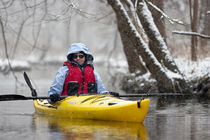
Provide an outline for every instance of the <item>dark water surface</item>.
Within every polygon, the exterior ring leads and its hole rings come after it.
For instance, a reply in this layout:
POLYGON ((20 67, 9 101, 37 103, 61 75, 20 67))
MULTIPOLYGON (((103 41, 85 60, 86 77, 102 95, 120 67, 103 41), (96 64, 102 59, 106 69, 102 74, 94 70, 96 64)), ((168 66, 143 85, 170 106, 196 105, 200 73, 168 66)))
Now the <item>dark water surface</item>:
MULTIPOLYGON (((70 140, 140 140, 208 140, 210 137, 210 113, 209 109, 210 100, 192 99, 182 100, 184 99, 169 99, 152 97, 148 114, 143 124, 139 123, 114 122, 106 121, 85 120, 57 118, 48 116, 42 116, 34 114, 34 109, 32 101, 14 101, 0 102, 0 140, 12 140, 16 139, 33 140, 51 140, 55 139, 70 140)), ((50 67, 49 69, 52 73, 47 73, 48 69, 36 69, 28 73, 29 76, 37 90, 38 94, 43 96, 47 94, 47 91, 51 83, 57 68, 54 69, 50 67)), ((15 92, 15 79, 10 75, 5 76, 0 73, 0 94, 7 94, 15 92)), ((30 92, 24 81, 22 73, 16 73, 20 83, 17 84, 18 88, 16 90, 18 94, 30 96, 30 92)), ((126 116, 126 111, 125 114, 121 114, 126 116)), ((135 100, 140 98, 136 98, 135 100)))

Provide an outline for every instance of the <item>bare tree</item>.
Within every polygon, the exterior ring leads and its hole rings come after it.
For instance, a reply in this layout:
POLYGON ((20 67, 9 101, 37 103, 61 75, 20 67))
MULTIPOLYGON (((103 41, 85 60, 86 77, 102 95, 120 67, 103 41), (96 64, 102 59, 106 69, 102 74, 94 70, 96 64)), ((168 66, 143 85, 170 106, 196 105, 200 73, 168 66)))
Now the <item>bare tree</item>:
MULTIPOLYGON (((126 30, 125 28, 126 24, 123 22, 121 18, 120 17, 117 21, 118 29, 120 33, 122 42, 123 43, 123 47, 128 64, 129 72, 132 73, 136 73, 141 75, 146 73, 147 71, 145 67, 141 61, 142 60, 138 57, 141 57, 138 53, 134 47, 134 45, 131 39, 130 38, 129 34, 126 34, 126 30)), ((125 1, 124 0, 125 4, 128 7, 129 15, 131 18, 134 24, 134 25, 138 31, 144 39, 145 40, 143 32, 141 30, 143 29, 140 26, 137 15, 135 15, 134 10, 135 10, 133 4, 130 2, 126 0, 125 1)))
POLYGON ((149 16, 148 12, 149 14, 150 12, 148 8, 147 9, 145 5, 139 4, 137 11, 139 17, 147 35, 149 39, 149 46, 151 50, 159 62, 163 64, 165 66, 170 70, 176 73, 177 71, 179 74, 179 71, 169 51, 168 50, 167 46, 160 33, 153 19, 151 13, 149 16))
POLYGON ((20 82, 14 72, 13 72, 13 68, 12 68, 9 56, 8 51, 8 47, 7 43, 6 39, 7 41, 5 33, 4 25, 0 16, 0 24, 2 33, 3 39, 5 50, 5 54, 8 62, 9 68, 10 71, 11 69, 12 73, 12 74, 15 79, 15 84, 16 82, 15 87, 15 92, 17 92, 17 83, 20 82))
MULTIPOLYGON (((114 11, 116 14, 117 20, 120 20, 121 24, 125 25, 124 26, 124 30, 121 33, 126 35, 124 36, 129 36, 130 39, 133 45, 133 46, 137 52, 142 58, 147 68, 152 75, 157 81, 158 83, 158 87, 160 92, 180 92, 187 93, 189 89, 188 88, 185 80, 183 76, 180 74, 178 69, 174 69, 174 72, 175 70, 177 76, 176 77, 172 77, 172 76, 168 74, 169 69, 161 64, 160 60, 159 62, 156 55, 154 55, 154 52, 150 50, 150 48, 148 45, 137 30, 132 21, 129 17, 128 14, 120 0, 108 0, 108 2, 112 7, 114 11)), ((140 4, 141 6, 139 10, 141 15, 143 16, 147 16, 151 19, 152 18, 147 6, 145 2, 143 1, 140 3, 138 3, 138 7, 140 4)), ((167 50, 167 48, 165 48, 165 44, 158 44, 161 49, 162 47, 162 51, 161 53, 162 55, 164 50, 164 49, 167 50)), ((161 36, 154 33, 158 32, 149 32, 156 35, 152 36, 158 36, 158 38, 161 38, 161 36)), ((157 28, 154 23, 149 22, 151 26, 157 28)), ((171 55, 168 52, 164 52, 165 53, 169 56, 171 55)), ((150 38, 147 32, 149 40, 150 38)), ((132 49, 134 48, 129 48, 132 49)))
MULTIPOLYGON (((208 0, 202 0, 201 3, 200 9, 201 7, 200 14, 200 21, 199 26, 204 28, 201 29, 201 33, 207 35, 209 35, 210 37, 210 12, 207 11, 210 11, 209 6, 210 8, 210 1, 208 0)), ((210 41, 204 38, 205 39, 200 39, 201 42, 200 47, 201 52, 204 56, 208 56, 209 52, 208 50, 210 47, 209 48, 210 41)))
POLYGON ((190 36, 191 38, 191 60, 193 61, 197 61, 198 57, 198 55, 205 57, 209 53, 208 48, 209 50, 208 40, 210 37, 210 30, 209 32, 210 24, 210 17, 208 13, 208 9, 210 5, 210 4, 209 0, 203 0, 199 2, 198 0, 189 0, 189 5, 190 21, 190 25, 191 31, 173 31, 172 33, 181 35, 190 36), (200 4, 201 6, 198 5, 200 4), (200 40, 200 45, 199 43, 200 40))
MULTIPOLYGON (((197 32, 198 16, 198 0, 194 0, 192 5, 192 1, 190 0, 189 0, 190 8, 190 14, 191 24, 191 28, 192 32, 197 32)), ((198 41, 197 36, 192 36, 191 39, 191 59, 192 61, 196 61, 197 59, 197 47, 198 43, 197 43, 198 41)))

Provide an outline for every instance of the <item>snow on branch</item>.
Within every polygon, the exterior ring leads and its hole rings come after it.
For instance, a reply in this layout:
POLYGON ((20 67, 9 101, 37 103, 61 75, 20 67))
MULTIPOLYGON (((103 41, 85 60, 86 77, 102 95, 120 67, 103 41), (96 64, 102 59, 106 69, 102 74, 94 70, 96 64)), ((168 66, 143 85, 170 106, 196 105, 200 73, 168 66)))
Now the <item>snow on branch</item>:
POLYGON ((172 31, 173 34, 188 35, 193 36, 198 36, 202 38, 210 39, 210 36, 202 34, 195 32, 179 31, 172 31))
POLYGON ((168 18, 168 21, 172 24, 176 23, 179 24, 183 25, 185 24, 181 21, 177 19, 173 19, 171 18, 166 14, 159 8, 155 5, 153 4, 152 3, 152 2, 145 1, 147 2, 147 3, 160 13, 162 14, 162 16, 166 18, 167 20, 168 18))

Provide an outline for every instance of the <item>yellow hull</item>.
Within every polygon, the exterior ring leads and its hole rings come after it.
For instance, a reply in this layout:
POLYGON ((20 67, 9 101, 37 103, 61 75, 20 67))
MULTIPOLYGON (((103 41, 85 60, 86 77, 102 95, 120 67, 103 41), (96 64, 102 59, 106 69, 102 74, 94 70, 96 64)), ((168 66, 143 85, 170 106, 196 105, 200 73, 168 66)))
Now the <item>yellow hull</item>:
POLYGON ((109 95, 101 95, 99 94, 97 95, 72 96, 68 97, 54 105, 49 104, 47 100, 34 100, 34 104, 35 108, 37 114, 44 114, 56 116, 72 118, 87 119, 105 120, 116 121, 138 122, 143 122, 145 118, 149 108, 149 104, 150 100, 148 99, 144 99, 140 101, 128 101, 113 97, 109 95))

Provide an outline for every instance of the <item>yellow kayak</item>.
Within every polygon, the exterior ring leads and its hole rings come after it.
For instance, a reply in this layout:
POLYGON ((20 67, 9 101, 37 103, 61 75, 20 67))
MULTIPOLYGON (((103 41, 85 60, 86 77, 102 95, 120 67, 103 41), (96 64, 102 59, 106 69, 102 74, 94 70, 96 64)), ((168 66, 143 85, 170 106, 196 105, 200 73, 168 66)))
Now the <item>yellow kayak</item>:
POLYGON ((150 100, 148 99, 143 99, 139 101, 129 101, 117 98, 110 95, 97 94, 95 95, 91 95, 71 96, 66 98, 60 101, 53 105, 49 104, 47 100, 34 100, 34 104, 35 110, 37 114, 44 114, 62 117, 74 118, 83 119, 107 120, 114 121, 138 122, 143 122, 145 118, 149 108, 149 104, 150 100))

